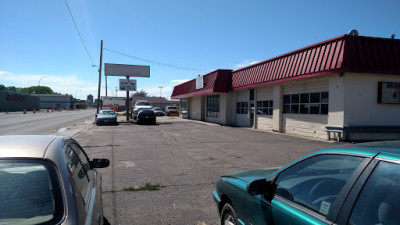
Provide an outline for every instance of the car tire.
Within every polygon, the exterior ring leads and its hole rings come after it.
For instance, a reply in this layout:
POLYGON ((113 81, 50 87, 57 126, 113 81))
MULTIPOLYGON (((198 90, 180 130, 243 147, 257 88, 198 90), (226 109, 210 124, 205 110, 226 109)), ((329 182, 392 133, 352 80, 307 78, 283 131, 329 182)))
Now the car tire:
POLYGON ((221 213, 221 225, 236 225, 238 224, 237 215, 233 207, 228 203, 226 203, 223 207, 221 213))
POLYGON ((112 225, 110 223, 106 217, 103 217, 103 225, 112 225))

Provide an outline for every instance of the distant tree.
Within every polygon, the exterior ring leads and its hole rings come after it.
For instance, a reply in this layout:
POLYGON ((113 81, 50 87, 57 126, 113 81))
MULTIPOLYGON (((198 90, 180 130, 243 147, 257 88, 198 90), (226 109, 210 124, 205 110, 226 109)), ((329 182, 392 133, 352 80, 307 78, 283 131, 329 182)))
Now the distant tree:
POLYGON ((32 87, 22 88, 21 87, 20 93, 31 94, 48 94, 52 94, 54 93, 52 89, 50 87, 44 86, 30 86, 32 87))
POLYGON ((17 92, 17 88, 14 86, 11 86, 7 87, 7 89, 8 91, 17 92))
POLYGON ((6 90, 6 89, 5 85, 0 84, 0 90, 6 90))
POLYGON ((143 89, 141 90, 136 92, 131 96, 140 97, 147 97, 148 95, 148 93, 144 90, 143 89))

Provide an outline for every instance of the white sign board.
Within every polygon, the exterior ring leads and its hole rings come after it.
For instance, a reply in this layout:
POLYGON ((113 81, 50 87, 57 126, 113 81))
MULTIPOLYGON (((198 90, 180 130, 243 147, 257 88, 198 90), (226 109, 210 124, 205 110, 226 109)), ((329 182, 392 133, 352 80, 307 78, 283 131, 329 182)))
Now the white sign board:
POLYGON ((119 64, 105 63, 105 75, 108 76, 123 76, 142 77, 150 77, 150 66, 132 65, 123 64, 119 64))
POLYGON ((120 79, 119 80, 119 90, 122 91, 136 91, 136 80, 120 79))
POLYGON ((204 77, 199 75, 196 79, 196 89, 200 89, 204 88, 203 78, 204 77))

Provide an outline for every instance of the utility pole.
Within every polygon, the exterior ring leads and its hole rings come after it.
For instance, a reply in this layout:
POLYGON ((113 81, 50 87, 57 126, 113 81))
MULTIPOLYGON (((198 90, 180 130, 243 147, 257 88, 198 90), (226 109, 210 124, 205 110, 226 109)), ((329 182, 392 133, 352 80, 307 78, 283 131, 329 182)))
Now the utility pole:
POLYGON ((160 108, 162 105, 161 106, 162 97, 162 90, 163 86, 159 86, 160 90, 160 108))
POLYGON ((100 64, 98 72, 99 71, 98 91, 98 95, 97 108, 97 113, 99 113, 100 101, 100 94, 101 82, 101 78, 102 64, 102 60, 103 44, 103 40, 101 40, 101 44, 100 59, 100 64))

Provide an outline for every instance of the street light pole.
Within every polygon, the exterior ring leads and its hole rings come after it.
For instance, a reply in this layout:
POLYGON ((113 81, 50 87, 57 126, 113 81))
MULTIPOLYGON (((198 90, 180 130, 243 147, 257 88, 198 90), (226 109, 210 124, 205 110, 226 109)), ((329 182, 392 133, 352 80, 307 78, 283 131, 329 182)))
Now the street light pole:
POLYGON ((40 83, 43 78, 47 77, 48 76, 43 76, 39 79, 38 86, 38 96, 40 93, 40 83))
POLYGON ((76 109, 76 93, 80 91, 81 90, 77 90, 75 93, 74 104, 74 109, 76 109))
POLYGON ((163 107, 161 106, 162 96, 162 90, 163 86, 159 86, 160 90, 160 107, 163 107))

